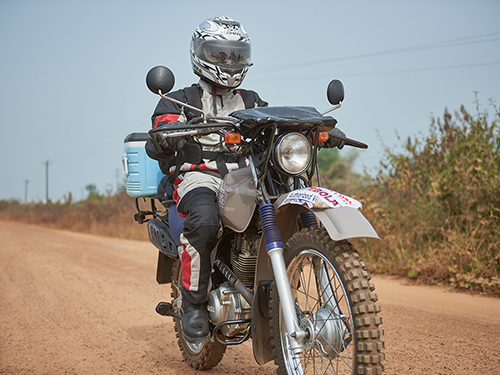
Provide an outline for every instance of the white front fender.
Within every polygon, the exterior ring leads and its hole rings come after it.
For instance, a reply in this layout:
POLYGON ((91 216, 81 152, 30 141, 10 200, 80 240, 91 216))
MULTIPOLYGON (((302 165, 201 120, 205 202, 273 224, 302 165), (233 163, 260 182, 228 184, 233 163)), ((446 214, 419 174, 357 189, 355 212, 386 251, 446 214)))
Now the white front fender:
POLYGON ((324 226, 332 239, 335 241, 339 241, 344 239, 360 237, 380 238, 370 223, 358 209, 347 207, 336 207, 338 208, 322 209, 314 208, 310 209, 318 218, 324 226))
POLYGON ((289 205, 299 206, 314 213, 324 226, 332 239, 338 241, 350 238, 363 237, 380 238, 370 223, 359 210, 362 206, 360 202, 352 198, 334 191, 324 188, 307 188, 293 191, 279 198, 275 206, 281 209, 289 205))

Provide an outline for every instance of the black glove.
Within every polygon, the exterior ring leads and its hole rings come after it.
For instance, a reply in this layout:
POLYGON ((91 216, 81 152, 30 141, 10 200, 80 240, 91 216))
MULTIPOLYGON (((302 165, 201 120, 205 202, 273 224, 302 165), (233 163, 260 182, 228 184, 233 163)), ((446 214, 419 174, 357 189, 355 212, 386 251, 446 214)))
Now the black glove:
MULTIPOLYGON (((185 136, 168 137, 166 138, 162 137, 163 131, 159 131, 151 134, 150 136, 157 149, 160 151, 165 151, 176 152, 182 149, 187 141, 185 136)), ((157 128, 162 130, 169 131, 175 131, 175 128, 180 126, 185 127, 185 124, 181 122, 176 122, 174 123, 164 124, 157 128)))
POLYGON ((331 130, 330 129, 329 134, 330 136, 328 140, 324 142, 324 143, 323 147, 328 148, 332 148, 336 147, 341 150, 344 146, 344 142, 341 140, 334 137, 332 137, 332 135, 341 137, 346 138, 346 136, 344 132, 337 128, 335 128, 331 130))

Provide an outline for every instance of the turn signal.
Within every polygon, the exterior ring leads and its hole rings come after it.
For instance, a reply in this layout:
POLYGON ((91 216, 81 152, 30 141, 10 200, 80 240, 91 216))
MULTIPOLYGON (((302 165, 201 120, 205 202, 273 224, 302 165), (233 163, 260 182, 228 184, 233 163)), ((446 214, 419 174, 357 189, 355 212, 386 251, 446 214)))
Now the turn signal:
POLYGON ((224 137, 224 140, 226 144, 232 145, 236 144, 240 144, 241 140, 241 135, 238 133, 226 133, 224 137))
MULTIPOLYGON (((320 144, 328 140, 329 139, 329 135, 328 132, 320 132, 319 136, 319 140, 318 141, 320 144)), ((314 133, 314 140, 316 137, 316 133, 314 133)))

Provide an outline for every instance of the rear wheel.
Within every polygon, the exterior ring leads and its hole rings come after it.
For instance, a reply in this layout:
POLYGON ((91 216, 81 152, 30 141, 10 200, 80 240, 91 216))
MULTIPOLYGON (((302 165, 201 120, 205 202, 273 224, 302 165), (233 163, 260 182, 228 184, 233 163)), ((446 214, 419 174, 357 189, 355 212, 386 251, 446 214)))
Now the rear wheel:
MULTIPOLYGON (((174 322, 174 328, 176 333, 177 343, 184 359, 190 366, 197 370, 207 370, 217 366, 222 359, 226 349, 226 346, 212 340, 199 344, 192 343, 185 340, 182 334, 182 330, 180 321, 176 320, 174 322)), ((172 285, 172 303, 176 312, 180 314, 181 299, 179 297, 179 291, 172 285)), ((176 281, 180 286, 181 282, 181 271, 180 260, 176 260, 173 266, 173 274, 172 279, 176 281)))
POLYGON ((379 327, 383 319, 377 315, 381 308, 376 304, 377 298, 366 267, 351 244, 346 241, 333 242, 324 228, 308 228, 296 233, 285 245, 285 260, 296 311, 301 328, 309 332, 304 343, 306 348, 299 356, 291 352, 277 290, 273 289, 271 305, 272 311, 272 334, 276 351, 277 374, 381 374, 383 370, 382 362, 384 355, 380 350, 385 346, 381 340, 383 332, 379 327))

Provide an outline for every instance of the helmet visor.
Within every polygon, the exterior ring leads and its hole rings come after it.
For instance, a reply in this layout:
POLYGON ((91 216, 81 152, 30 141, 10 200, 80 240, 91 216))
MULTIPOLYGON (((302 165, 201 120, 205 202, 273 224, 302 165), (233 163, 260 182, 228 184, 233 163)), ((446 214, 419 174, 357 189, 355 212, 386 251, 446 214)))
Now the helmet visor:
POLYGON ((236 41, 215 41, 208 41, 204 42, 198 57, 205 61, 221 67, 234 68, 243 68, 251 65, 250 62, 250 44, 246 42, 236 41))

